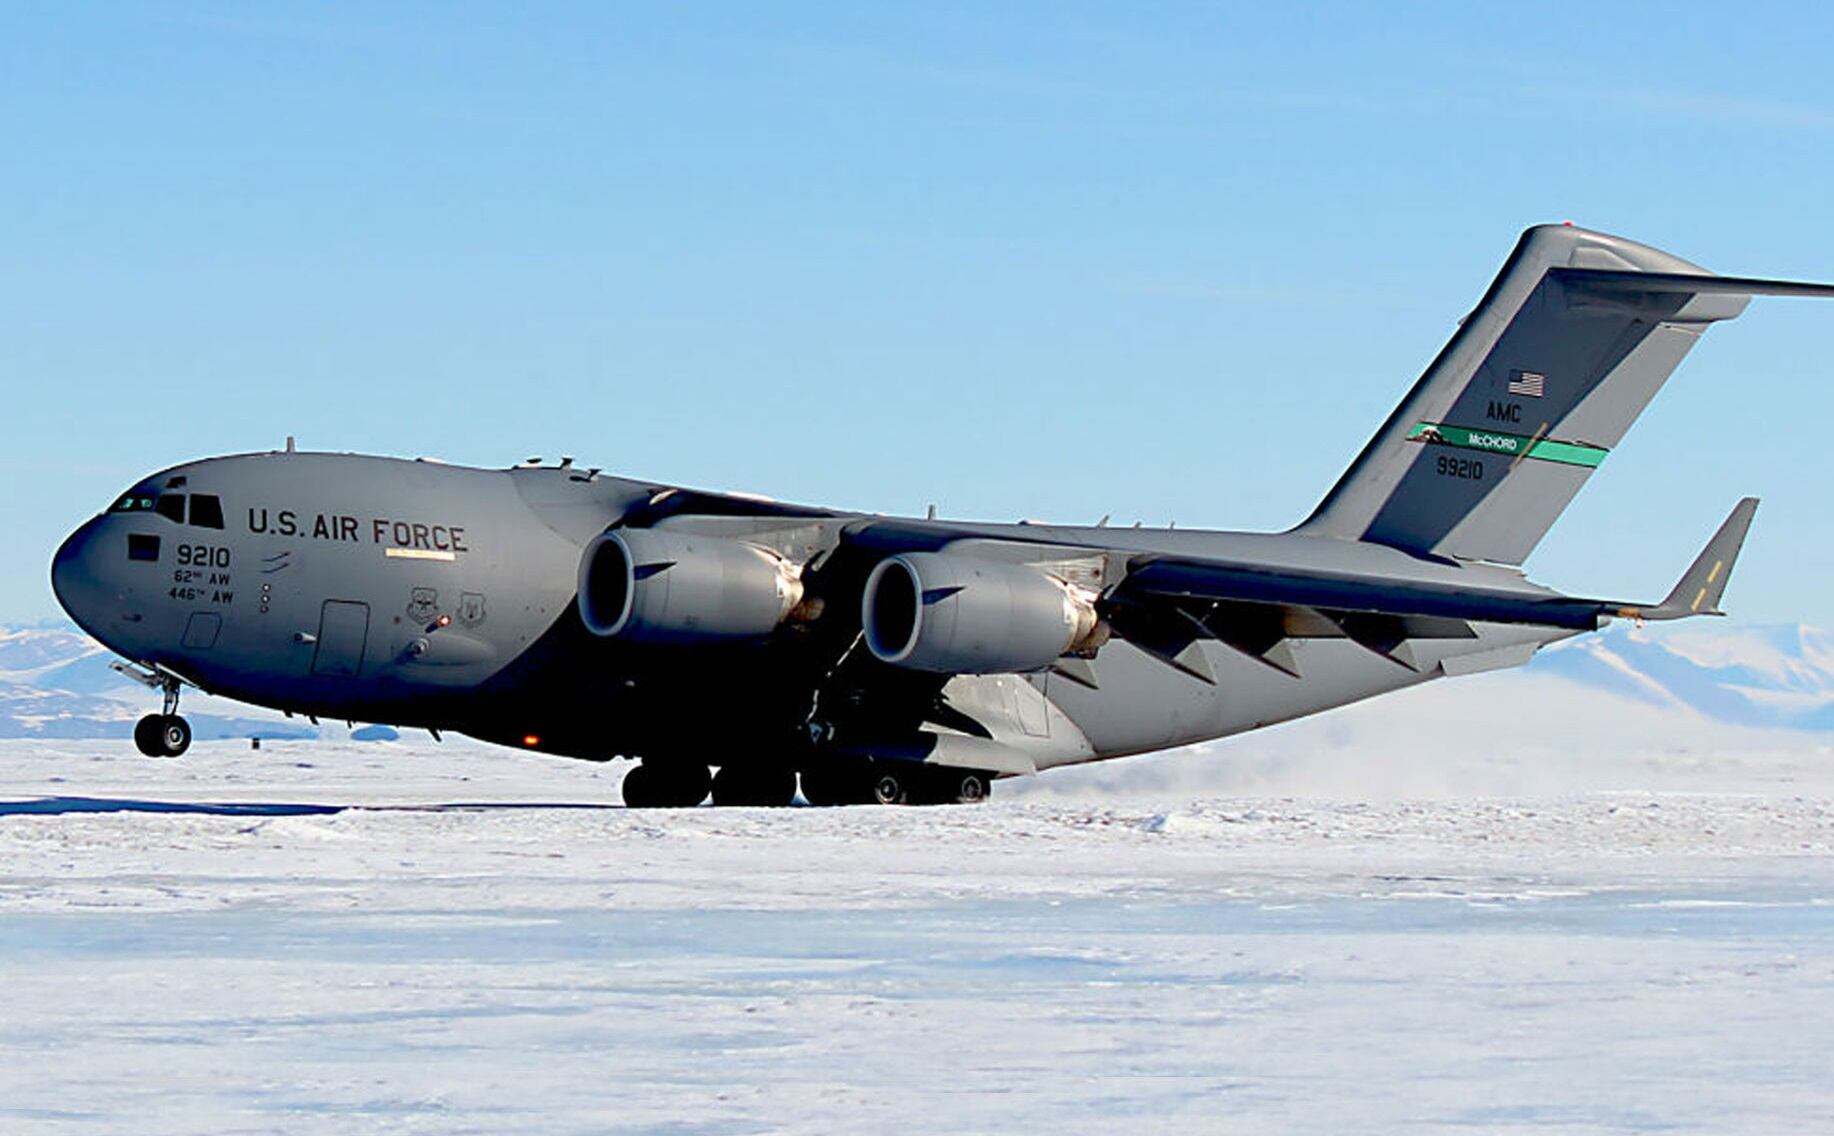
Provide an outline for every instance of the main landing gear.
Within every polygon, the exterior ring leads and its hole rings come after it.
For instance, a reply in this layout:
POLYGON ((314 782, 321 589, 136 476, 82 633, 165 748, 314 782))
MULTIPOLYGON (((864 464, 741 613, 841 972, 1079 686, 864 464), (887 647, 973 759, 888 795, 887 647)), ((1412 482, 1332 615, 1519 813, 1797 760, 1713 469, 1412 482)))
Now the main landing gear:
POLYGON ((626 774, 621 789, 625 805, 632 808, 687 808, 699 805, 708 796, 713 780, 706 766, 689 763, 661 763, 644 762, 626 774))
POLYGON ((794 770, 783 767, 759 766, 725 766, 712 775, 704 764, 645 761, 625 775, 621 790, 626 806, 634 808, 690 808, 699 805, 710 793, 715 806, 769 807, 790 805, 797 787, 794 770))
POLYGON ((802 774, 802 792, 811 805, 824 806, 855 804, 903 804, 922 805, 979 803, 987 799, 992 784, 989 775, 981 771, 894 761, 834 764, 805 769, 802 774))
POLYGON ((192 741, 192 730, 186 719, 177 714, 180 687, 176 680, 168 678, 163 682, 164 713, 146 715, 137 722, 134 731, 135 744, 142 754, 151 757, 176 757, 185 753, 192 741))
MULTIPOLYGON (((804 768, 800 775, 801 792, 810 805, 825 807, 858 804, 966 804, 986 801, 992 784, 986 772, 890 761, 848 761, 827 761, 804 768)), ((791 805, 797 788, 797 773, 785 766, 724 766, 710 776, 707 766, 695 763, 646 761, 627 772, 621 790, 627 808, 693 808, 711 796, 715 806, 776 807, 791 805)))
POLYGON ((711 787, 713 802, 716 806, 779 807, 791 804, 796 792, 796 774, 792 769, 777 767, 725 766, 713 777, 711 787))

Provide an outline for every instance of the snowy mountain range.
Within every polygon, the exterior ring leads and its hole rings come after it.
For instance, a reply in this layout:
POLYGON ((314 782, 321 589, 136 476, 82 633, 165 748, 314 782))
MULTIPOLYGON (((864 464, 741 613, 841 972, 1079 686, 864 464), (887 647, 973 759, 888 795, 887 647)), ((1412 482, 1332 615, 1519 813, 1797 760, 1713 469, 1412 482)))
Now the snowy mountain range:
MULTIPOLYGON (((52 623, 33 626, 0 628, 0 738, 128 738, 138 717, 158 708, 158 695, 110 668, 116 656, 68 623, 52 623)), ((308 723, 268 711, 191 693, 185 697, 185 712, 199 740, 256 736, 267 738, 310 738, 319 732, 308 723)))
POLYGON ((1564 678, 1598 691, 1661 708, 1687 708, 1717 722, 1748 726, 1779 726, 1812 731, 1834 731, 1834 633, 1805 625, 1747 626, 1715 622, 1702 626, 1686 624, 1660 630, 1619 624, 1598 635, 1583 637, 1542 653, 1531 666, 1534 671, 1564 678))
MULTIPOLYGON (((1736 726, 1777 727, 1810 732, 1834 732, 1834 633, 1808 626, 1749 626, 1719 622, 1657 629, 1622 624, 1545 650, 1527 669, 1461 687, 1475 699, 1496 701, 1500 712, 1518 701, 1528 681, 1544 692, 1550 677, 1586 693, 1642 709, 1673 710, 1687 717, 1736 726)), ((59 623, 0 629, 0 737, 104 738, 129 737, 134 720, 155 707, 155 695, 109 668, 114 656, 72 626, 59 623)), ((316 736, 311 724, 258 709, 190 694, 186 708, 199 738, 316 736)))

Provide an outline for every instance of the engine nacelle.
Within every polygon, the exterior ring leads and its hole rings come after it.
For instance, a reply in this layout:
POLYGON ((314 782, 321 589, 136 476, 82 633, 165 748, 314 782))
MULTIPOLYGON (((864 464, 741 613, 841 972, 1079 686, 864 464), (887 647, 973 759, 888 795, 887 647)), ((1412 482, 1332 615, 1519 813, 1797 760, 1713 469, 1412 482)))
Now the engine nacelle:
POLYGON ((933 672, 983 674, 1029 672, 1049 667, 1064 654, 1094 646, 1104 632, 1091 599, 1064 581, 1030 567, 970 557, 933 553, 906 553, 881 561, 870 574, 864 591, 862 617, 866 642, 872 654, 883 662, 933 672))
POLYGON ((735 540, 648 529, 605 532, 588 544, 580 562, 577 603, 582 622, 596 635, 659 643, 688 643, 765 637, 778 627, 801 601, 804 592, 797 566, 770 550, 735 540))

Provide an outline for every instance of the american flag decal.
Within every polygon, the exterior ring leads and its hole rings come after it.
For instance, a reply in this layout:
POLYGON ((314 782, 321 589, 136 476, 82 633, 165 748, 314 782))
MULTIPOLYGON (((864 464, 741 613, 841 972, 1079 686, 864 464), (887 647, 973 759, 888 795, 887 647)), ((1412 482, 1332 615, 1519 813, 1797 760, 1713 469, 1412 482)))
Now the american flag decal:
POLYGON ((1542 398, 1545 394, 1545 374, 1528 371, 1514 371, 1506 387, 1509 394, 1523 397, 1542 398))

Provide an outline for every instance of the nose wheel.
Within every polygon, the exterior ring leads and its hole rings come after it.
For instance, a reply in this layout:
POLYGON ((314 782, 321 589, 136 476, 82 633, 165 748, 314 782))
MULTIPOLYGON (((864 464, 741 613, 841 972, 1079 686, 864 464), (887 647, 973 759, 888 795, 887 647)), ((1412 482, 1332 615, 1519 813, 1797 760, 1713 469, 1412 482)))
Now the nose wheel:
POLYGON ((187 750, 192 740, 191 728, 186 719, 176 714, 149 714, 140 719, 134 729, 134 740, 141 754, 151 757, 178 757, 187 750))
POLYGON ((187 750, 192 741, 192 730, 186 719, 177 714, 179 687, 177 682, 169 679, 163 685, 164 713, 146 715, 137 722, 134 731, 134 739, 139 752, 150 757, 178 757, 187 750))

